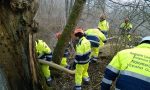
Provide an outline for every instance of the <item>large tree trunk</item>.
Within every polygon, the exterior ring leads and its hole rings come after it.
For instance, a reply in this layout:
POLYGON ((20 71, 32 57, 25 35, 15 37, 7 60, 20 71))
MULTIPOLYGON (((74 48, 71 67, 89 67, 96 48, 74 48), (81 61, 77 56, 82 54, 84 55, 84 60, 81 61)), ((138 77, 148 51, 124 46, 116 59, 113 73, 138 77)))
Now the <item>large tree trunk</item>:
POLYGON ((71 34, 73 31, 75 27, 80 16, 81 11, 82 12, 84 5, 86 1, 87 0, 75 0, 75 2, 70 15, 68 19, 67 23, 62 33, 61 37, 58 41, 55 49, 54 50, 52 61, 53 61, 58 64, 60 64, 61 59, 63 56, 65 48, 68 44, 68 43, 71 39, 71 34))
POLYGON ((31 73, 31 64, 29 56, 29 47, 28 43, 29 37, 29 33, 32 29, 31 25, 32 27, 33 18, 35 14, 38 7, 38 3, 36 2, 39 0, 0 0, 0 63, 8 81, 8 84, 11 90, 31 90, 35 89, 36 86, 33 85, 34 80, 33 79, 33 73, 31 73))

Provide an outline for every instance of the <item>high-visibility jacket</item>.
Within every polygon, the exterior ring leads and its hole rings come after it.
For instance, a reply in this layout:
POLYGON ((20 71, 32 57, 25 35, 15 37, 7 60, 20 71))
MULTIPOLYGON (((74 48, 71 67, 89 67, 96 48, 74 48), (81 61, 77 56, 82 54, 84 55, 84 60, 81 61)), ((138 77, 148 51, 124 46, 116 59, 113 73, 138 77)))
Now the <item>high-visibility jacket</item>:
POLYGON ((109 29, 109 23, 105 20, 101 21, 99 21, 98 26, 98 28, 102 31, 108 31, 109 29))
POLYGON ((38 54, 38 58, 48 60, 46 61, 50 61, 52 58, 52 54, 51 50, 46 43, 42 40, 38 40, 37 42, 36 40, 36 53, 38 54))
POLYGON ((126 25, 126 23, 122 23, 120 26, 120 28, 124 30, 128 30, 132 29, 132 24, 131 23, 127 23, 126 25))
POLYGON ((89 29, 85 31, 86 37, 91 43, 91 46, 94 47, 99 47, 100 42, 102 42, 106 40, 106 37, 105 36, 102 32, 97 29, 89 29))
POLYGON ((118 79, 116 81, 116 90, 150 90, 150 44, 143 43, 136 47, 132 49, 129 49, 121 51, 118 53, 117 54, 109 64, 106 69, 105 71, 104 78, 102 80, 101 86, 101 90, 109 90, 112 83, 112 81, 114 81, 118 76, 118 79))
POLYGON ((90 58, 91 49, 91 45, 89 41, 84 37, 80 38, 80 39, 77 45, 76 46, 76 51, 75 62, 78 64, 85 64, 89 62, 90 58))

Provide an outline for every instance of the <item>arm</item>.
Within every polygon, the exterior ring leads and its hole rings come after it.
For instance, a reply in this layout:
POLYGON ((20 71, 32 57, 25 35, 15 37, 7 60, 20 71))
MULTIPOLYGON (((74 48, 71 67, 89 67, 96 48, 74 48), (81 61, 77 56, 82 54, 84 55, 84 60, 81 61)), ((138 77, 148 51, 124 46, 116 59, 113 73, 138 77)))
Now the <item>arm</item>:
POLYGON ((131 30, 132 28, 133 27, 131 23, 130 23, 129 27, 130 27, 131 30))
POLYGON ((123 29, 124 28, 124 24, 123 22, 120 26, 120 29, 123 29))
POLYGON ((101 83, 101 90, 110 90, 110 88, 112 84, 112 83, 116 78, 119 74, 120 69, 118 68, 120 68, 119 55, 117 54, 106 68, 105 73, 104 71, 104 76, 101 83))
POLYGON ((99 34, 99 39, 103 41, 104 43, 106 40, 106 39, 105 35, 101 32, 99 34))
POLYGON ((109 23, 107 21, 107 27, 109 31, 109 23))
POLYGON ((43 54, 46 58, 47 61, 51 61, 52 57, 52 53, 51 50, 45 42, 43 44, 43 53, 45 54, 43 54))

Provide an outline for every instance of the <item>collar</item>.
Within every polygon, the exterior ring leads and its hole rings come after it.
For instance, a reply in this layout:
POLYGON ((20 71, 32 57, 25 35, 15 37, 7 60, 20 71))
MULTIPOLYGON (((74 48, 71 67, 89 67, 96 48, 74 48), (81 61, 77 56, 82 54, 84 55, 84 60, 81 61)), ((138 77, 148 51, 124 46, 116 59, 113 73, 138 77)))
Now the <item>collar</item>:
POLYGON ((78 44, 81 44, 82 40, 86 37, 82 36, 84 37, 80 38, 78 44))

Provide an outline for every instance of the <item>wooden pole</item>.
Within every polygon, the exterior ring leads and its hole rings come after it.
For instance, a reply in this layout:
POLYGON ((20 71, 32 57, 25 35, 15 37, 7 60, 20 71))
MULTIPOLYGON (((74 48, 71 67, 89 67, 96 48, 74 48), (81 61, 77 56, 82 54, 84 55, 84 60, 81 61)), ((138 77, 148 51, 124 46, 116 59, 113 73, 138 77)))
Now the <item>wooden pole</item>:
POLYGON ((74 70, 70 70, 66 68, 55 63, 51 61, 51 62, 40 59, 38 59, 39 62, 43 64, 48 64, 49 66, 62 71, 72 74, 75 74, 75 70, 73 71, 74 70))

